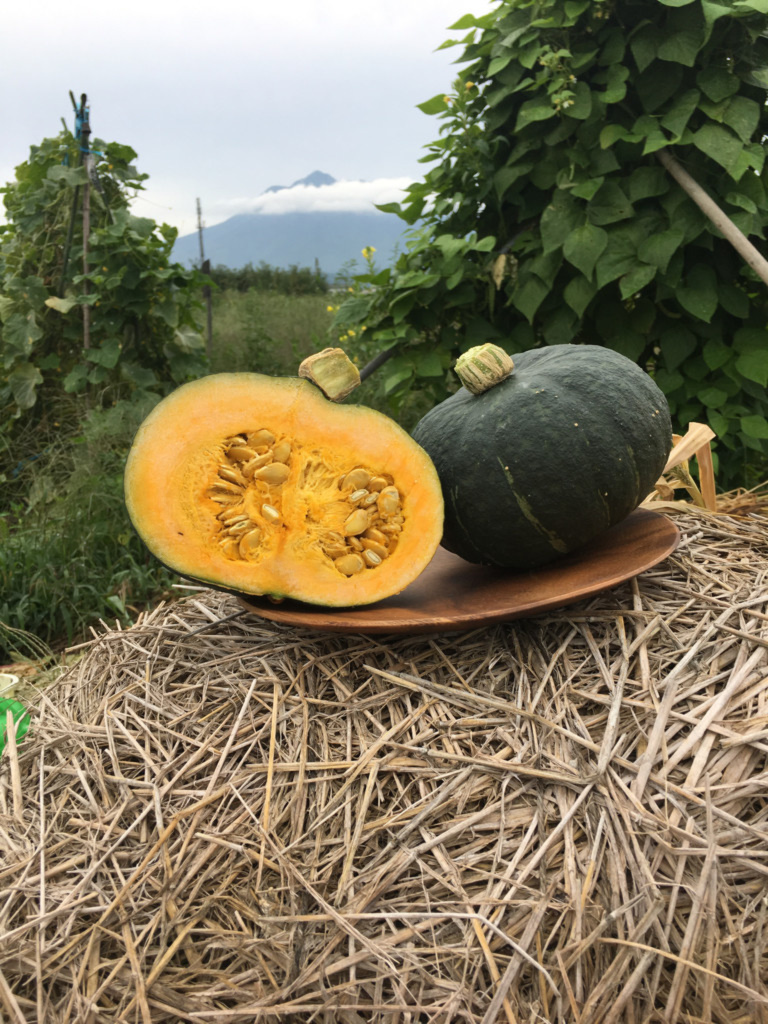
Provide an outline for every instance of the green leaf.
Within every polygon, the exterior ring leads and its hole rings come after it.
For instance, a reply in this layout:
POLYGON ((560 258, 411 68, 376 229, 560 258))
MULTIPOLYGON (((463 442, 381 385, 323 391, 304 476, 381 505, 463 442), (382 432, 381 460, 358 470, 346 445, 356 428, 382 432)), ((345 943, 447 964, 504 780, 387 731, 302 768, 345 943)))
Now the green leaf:
POLYGON ((591 279, 596 262, 608 244, 608 234, 601 228, 591 223, 587 223, 571 231, 563 243, 563 252, 566 259, 580 270, 586 278, 591 279))
POLYGON ((520 178, 524 179, 535 166, 535 161, 521 161, 521 162, 501 168, 494 176, 494 185, 498 199, 501 200, 507 192, 520 178))
POLYGON ((742 144, 728 129, 715 124, 705 124, 690 136, 696 147, 727 170, 731 171, 742 153, 742 144))
POLYGON ((73 298, 60 298, 52 296, 45 300, 45 305, 63 314, 67 313, 77 305, 77 300, 73 298))
POLYGON ((646 263, 655 265, 662 274, 666 272, 670 260, 678 248, 682 245, 684 237, 681 231, 668 230, 653 235, 646 239, 640 246, 638 250, 638 256, 640 260, 646 263))
POLYGON ((763 387, 768 387, 768 347, 763 349, 745 352, 736 359, 735 368, 746 378, 756 382, 763 387))
POLYGON ((710 370, 717 370, 731 359, 731 349, 719 339, 711 338, 705 343, 702 353, 705 362, 710 370))
POLYGON ((589 303, 595 295, 597 291, 597 286, 582 275, 579 275, 571 279, 563 291, 563 297, 567 303, 574 311, 580 319, 589 303))
POLYGON ((593 105, 592 98, 592 93, 586 82, 578 81, 573 90, 574 97, 572 106, 563 107, 563 113, 568 117, 579 120, 586 120, 591 114, 593 105))
POLYGON ((604 175, 600 177, 586 180, 581 182, 577 182, 571 189, 571 194, 579 198, 587 200, 591 200, 597 192, 602 186, 605 180, 604 175))
POLYGON ((666 396, 672 395, 685 385, 685 378, 677 371, 671 371, 661 368, 656 371, 654 377, 655 382, 666 396))
POLYGON ((628 133, 626 129, 622 126, 617 124, 611 124, 604 127, 600 133, 599 140, 600 148, 605 149, 609 148, 616 142, 627 137, 628 133))
POLYGON ((768 422, 765 417, 758 415, 750 415, 740 419, 741 428, 746 435, 753 438, 762 439, 768 439, 768 422))
POLYGON ((422 377, 437 377, 442 376, 445 370, 438 351, 433 350, 422 352, 417 352, 415 360, 415 371, 417 376, 422 377))
POLYGON ((725 391, 716 387, 708 387, 698 392, 697 397, 705 406, 718 408, 726 403, 729 396, 725 391))
POLYGON ((662 333, 659 342, 666 369, 670 371, 676 370, 697 348, 697 339, 693 332, 683 327, 669 329, 662 333))
POLYGON ((43 332, 37 323, 34 313, 30 312, 26 315, 19 313, 14 313, 6 320, 3 330, 3 340, 8 346, 12 346, 19 353, 28 352, 35 342, 43 336, 43 332))
POLYGON ((747 11, 753 11, 764 15, 768 14, 768 0, 738 0, 734 3, 734 7, 738 9, 743 9, 747 11))
POLYGON ((715 433, 717 437, 722 438, 728 433, 730 424, 728 418, 712 408, 707 411, 707 420, 709 425, 715 433))
POLYGON ((735 96, 729 103, 723 118, 724 122, 737 133, 742 142, 749 143, 757 129, 761 114, 761 109, 757 102, 744 96, 735 96))
POLYGON ((701 4, 706 24, 709 29, 718 18, 725 16, 732 16, 732 8, 709 0, 702 0, 701 4))
POLYGON ((711 101, 717 103, 731 96, 740 89, 740 80, 736 75, 720 67, 707 67, 699 72, 696 77, 697 85, 711 101))
POLYGON ((632 36, 629 44, 639 72, 644 72, 657 56, 658 47, 664 38, 663 32, 653 24, 647 24, 632 36))
POLYGON ((625 300, 640 292, 644 287, 652 281, 656 274, 656 267, 644 264, 638 264, 635 268, 621 278, 619 284, 622 297, 625 300))
POLYGON ((681 7, 686 6, 695 0, 659 0, 664 6, 673 7, 681 7))
POLYGON ((114 368, 119 360, 121 351, 121 344, 117 339, 111 338, 102 343, 101 347, 89 349, 85 352, 85 356, 88 361, 106 368, 110 369, 114 368))
POLYGON ((512 304, 525 316, 528 321, 532 322, 538 308, 549 293, 549 288, 536 275, 529 275, 519 282, 511 297, 512 304))
POLYGON ((38 368, 29 362, 24 362, 15 368, 8 378, 8 382, 15 402, 20 409, 28 409, 33 407, 36 401, 36 388, 43 383, 43 377, 38 368))
POLYGON ((75 393, 81 391, 87 383, 89 370, 88 366, 82 364, 78 364, 67 374, 63 381, 64 391, 68 393, 75 393))
POLYGON ((383 375, 382 380, 384 392, 388 395, 392 394, 407 381, 411 380, 413 376, 413 368, 406 356, 396 356, 386 363, 382 371, 383 375))
POLYGON ((682 94, 662 118, 660 123, 663 128, 670 132, 673 136, 680 137, 691 116, 696 109, 700 98, 700 92, 696 89, 691 89, 682 94))
POLYGON ((637 248, 636 232, 628 226, 613 230, 608 233, 608 245, 596 263, 596 279, 598 287, 602 289, 607 283, 630 272, 637 262, 636 252, 637 248))
POLYGON ((546 207, 541 216, 540 229, 543 246, 543 252, 547 253, 561 246, 569 234, 584 218, 584 211, 582 206, 574 201, 568 193, 563 190, 558 190, 554 195, 551 203, 546 207))
POLYGON ((703 264, 696 264, 687 276, 685 285, 678 287, 675 294, 680 305, 689 313, 699 319, 709 322, 717 308, 718 303, 716 274, 712 268, 703 264))
POLYGON ((649 68, 636 79, 635 86, 644 110, 648 113, 652 113, 664 104, 679 91, 683 78, 683 69, 679 65, 655 64, 649 68))
POLYGON ((449 108, 445 100, 446 93, 440 93, 428 100, 416 105, 418 109, 428 115, 435 115, 445 111, 449 108))
POLYGON ((198 352, 205 349, 205 339, 201 333, 188 326, 182 326, 175 331, 173 337, 175 343, 180 350, 186 353, 198 352))
POLYGON ((628 332, 620 336, 615 336, 606 342, 606 347, 623 355, 633 362, 637 362, 642 355, 646 347, 646 340, 640 335, 633 332, 628 332))
POLYGON ((657 52, 658 58, 665 61, 672 62, 689 67, 695 67, 696 58, 705 41, 702 32, 692 30, 677 32, 667 36, 659 46, 657 52))
POLYGON ((612 181, 607 181, 599 190, 588 205, 588 213, 590 221, 596 225, 610 224, 631 217, 634 211, 632 205, 618 184, 612 181))
POLYGON ((632 171, 629 181, 629 197, 633 203, 643 199, 663 194, 669 190, 669 177, 663 167, 639 166, 632 171))
POLYGON ((87 170, 84 166, 76 167, 68 167, 60 164, 49 168, 47 172, 47 176, 48 180, 64 184, 65 186, 72 187, 85 184, 88 180, 87 170))
POLYGON ((562 253, 559 249, 555 249, 546 253, 542 253, 535 257, 526 264, 526 270, 538 277, 550 288, 553 284, 559 270, 562 265, 563 258, 562 253))
POLYGON ((0 295, 0 322, 5 322, 11 314, 15 305, 14 300, 7 296, 0 295))
POLYGON ((751 214, 757 214, 758 210, 757 205, 748 197, 736 192, 729 192, 724 200, 732 205, 737 206, 751 214))
POLYGON ((514 132, 518 132, 531 123, 542 121, 555 116, 556 112, 549 97, 544 95, 540 95, 524 102, 520 107, 514 129, 514 132))

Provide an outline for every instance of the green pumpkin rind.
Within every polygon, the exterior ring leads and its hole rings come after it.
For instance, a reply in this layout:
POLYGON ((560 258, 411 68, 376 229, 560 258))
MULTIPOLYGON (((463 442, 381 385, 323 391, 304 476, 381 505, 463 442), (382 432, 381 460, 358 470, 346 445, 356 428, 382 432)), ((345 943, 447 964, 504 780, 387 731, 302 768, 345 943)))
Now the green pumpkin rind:
POLYGON ((564 345, 527 351, 515 356, 513 374, 480 395, 462 389, 429 412, 414 429, 413 438, 428 452, 440 476, 445 504, 443 546, 469 561, 517 569, 536 568, 579 548, 630 514, 650 492, 663 471, 671 446, 671 421, 666 399, 651 377, 631 360, 611 350, 591 345, 564 345))

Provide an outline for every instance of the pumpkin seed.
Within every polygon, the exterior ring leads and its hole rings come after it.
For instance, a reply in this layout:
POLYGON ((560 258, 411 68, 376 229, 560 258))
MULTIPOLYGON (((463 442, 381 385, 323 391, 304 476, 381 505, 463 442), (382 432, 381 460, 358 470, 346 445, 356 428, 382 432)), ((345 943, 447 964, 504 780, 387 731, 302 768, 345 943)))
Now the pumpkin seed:
POLYGON ((235 494, 226 492, 210 493, 209 491, 209 498, 213 501, 221 505, 240 504, 241 493, 235 494))
POLYGON ((276 439, 274 434, 270 431, 266 429, 260 429, 248 435, 248 442, 251 447, 268 446, 273 445, 276 439))
POLYGON ((343 479, 341 485, 342 489, 350 488, 355 491, 366 487, 372 475, 365 469, 359 467, 349 472, 343 479))
POLYGON ((246 514, 236 510, 220 514, 219 518, 221 519, 225 526, 229 527, 239 522, 249 521, 249 516, 246 514))
POLYGON ((387 557, 389 552, 386 546, 386 536, 382 535, 385 543, 381 543, 365 538, 362 541, 362 546, 364 550, 372 552, 378 557, 380 561, 387 557))
POLYGON ((368 528, 370 520, 367 513, 363 509, 358 509, 346 518, 344 525, 344 532, 346 536, 353 536, 361 533, 368 528))
POLYGON ((398 490, 393 486, 388 486, 379 493, 377 501, 379 511, 384 515, 393 515, 399 510, 400 502, 400 496, 398 490))
POLYGON ((211 490, 215 492, 224 493, 240 497, 242 494, 242 486, 220 479, 216 479, 211 486, 211 490))
POLYGON ((255 555, 260 545, 261 532, 257 527, 242 535, 240 539, 238 547, 239 553, 242 558, 247 559, 255 555))
POLYGON ((290 474, 290 469, 285 465, 281 463, 272 463, 254 471, 254 478, 265 482, 271 486, 278 486, 284 483, 290 474))
POLYGON ((361 488, 351 493, 348 499, 350 503, 355 503, 361 500, 370 494, 365 488, 361 488))
POLYGON ((261 507, 261 511, 264 518, 269 522, 275 525, 281 522, 281 516, 279 511, 274 506, 265 503, 261 507))
POLYGON ((356 551, 361 552, 364 550, 362 542, 355 536, 350 536, 348 539, 349 546, 356 551))
POLYGON ((239 537, 253 528, 250 520, 246 518, 242 521, 240 521, 228 526, 226 531, 230 536, 239 537))
POLYGON ((382 559, 375 551, 368 549, 363 552, 363 558, 370 568, 381 564, 382 559))
POLYGON ((239 544, 238 540, 232 537, 227 537, 220 542, 222 553, 228 558, 233 559, 238 557, 239 553, 239 544))
POLYGON ((241 467, 242 475, 247 479, 251 479, 255 471, 272 462, 272 453, 269 451, 257 456, 241 467))
POLYGON ((379 492, 388 486, 388 482, 383 476, 376 476, 371 478, 367 485, 369 490, 379 492))
POLYGON ((275 462, 280 463, 286 463, 291 455, 291 444, 287 440, 275 445, 273 451, 273 457, 275 462))
POLYGON ((371 527, 364 532, 364 538, 375 542, 379 544, 386 544, 387 539, 385 534, 375 527, 371 527))
POLYGON ((378 496, 374 491, 374 493, 370 493, 363 499, 362 504, 363 507, 371 506, 377 502, 378 496))
POLYGON ((238 462, 248 462, 256 456, 256 452, 251 448, 247 446, 238 444, 239 445, 234 445, 227 450, 227 457, 238 462))
POLYGON ((347 576, 353 575, 361 571, 364 567, 364 562, 362 556, 356 554, 348 554, 334 560, 335 567, 342 573, 347 576))
POLYGON ((220 478, 229 482, 240 485, 244 485, 244 481, 241 475, 237 470, 225 465, 220 465, 218 473, 220 478))

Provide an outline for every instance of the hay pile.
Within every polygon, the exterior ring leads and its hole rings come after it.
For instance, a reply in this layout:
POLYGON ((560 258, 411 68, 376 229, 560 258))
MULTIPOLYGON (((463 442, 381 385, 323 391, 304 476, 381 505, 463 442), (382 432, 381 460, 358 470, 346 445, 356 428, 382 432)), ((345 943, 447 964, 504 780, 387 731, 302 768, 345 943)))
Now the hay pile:
POLYGON ((728 516, 689 512, 676 517, 684 538, 675 556, 633 582, 554 614, 462 634, 385 638, 331 635, 263 623, 226 596, 205 592, 151 612, 133 629, 99 635, 51 692, 41 693, 30 738, 3 758, 0 790, 0 1015, 4 1022, 387 1022, 533 1022, 768 1021, 768 535, 766 519, 747 510, 728 516))

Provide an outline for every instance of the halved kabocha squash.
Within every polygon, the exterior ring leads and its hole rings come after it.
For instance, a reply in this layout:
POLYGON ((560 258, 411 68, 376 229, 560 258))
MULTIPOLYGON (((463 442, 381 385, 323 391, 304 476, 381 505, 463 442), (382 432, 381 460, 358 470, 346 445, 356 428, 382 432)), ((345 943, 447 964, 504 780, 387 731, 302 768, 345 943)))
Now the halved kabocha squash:
POLYGON ((125 475, 126 504, 134 526, 151 552, 163 563, 185 577, 239 593, 291 598, 325 606, 356 606, 375 602, 402 591, 425 568, 437 548, 442 533, 443 505, 440 483, 429 456, 394 421, 363 406, 334 404, 314 383, 302 378, 277 378, 254 373, 215 374, 181 386, 158 404, 140 427, 128 457, 125 475))

